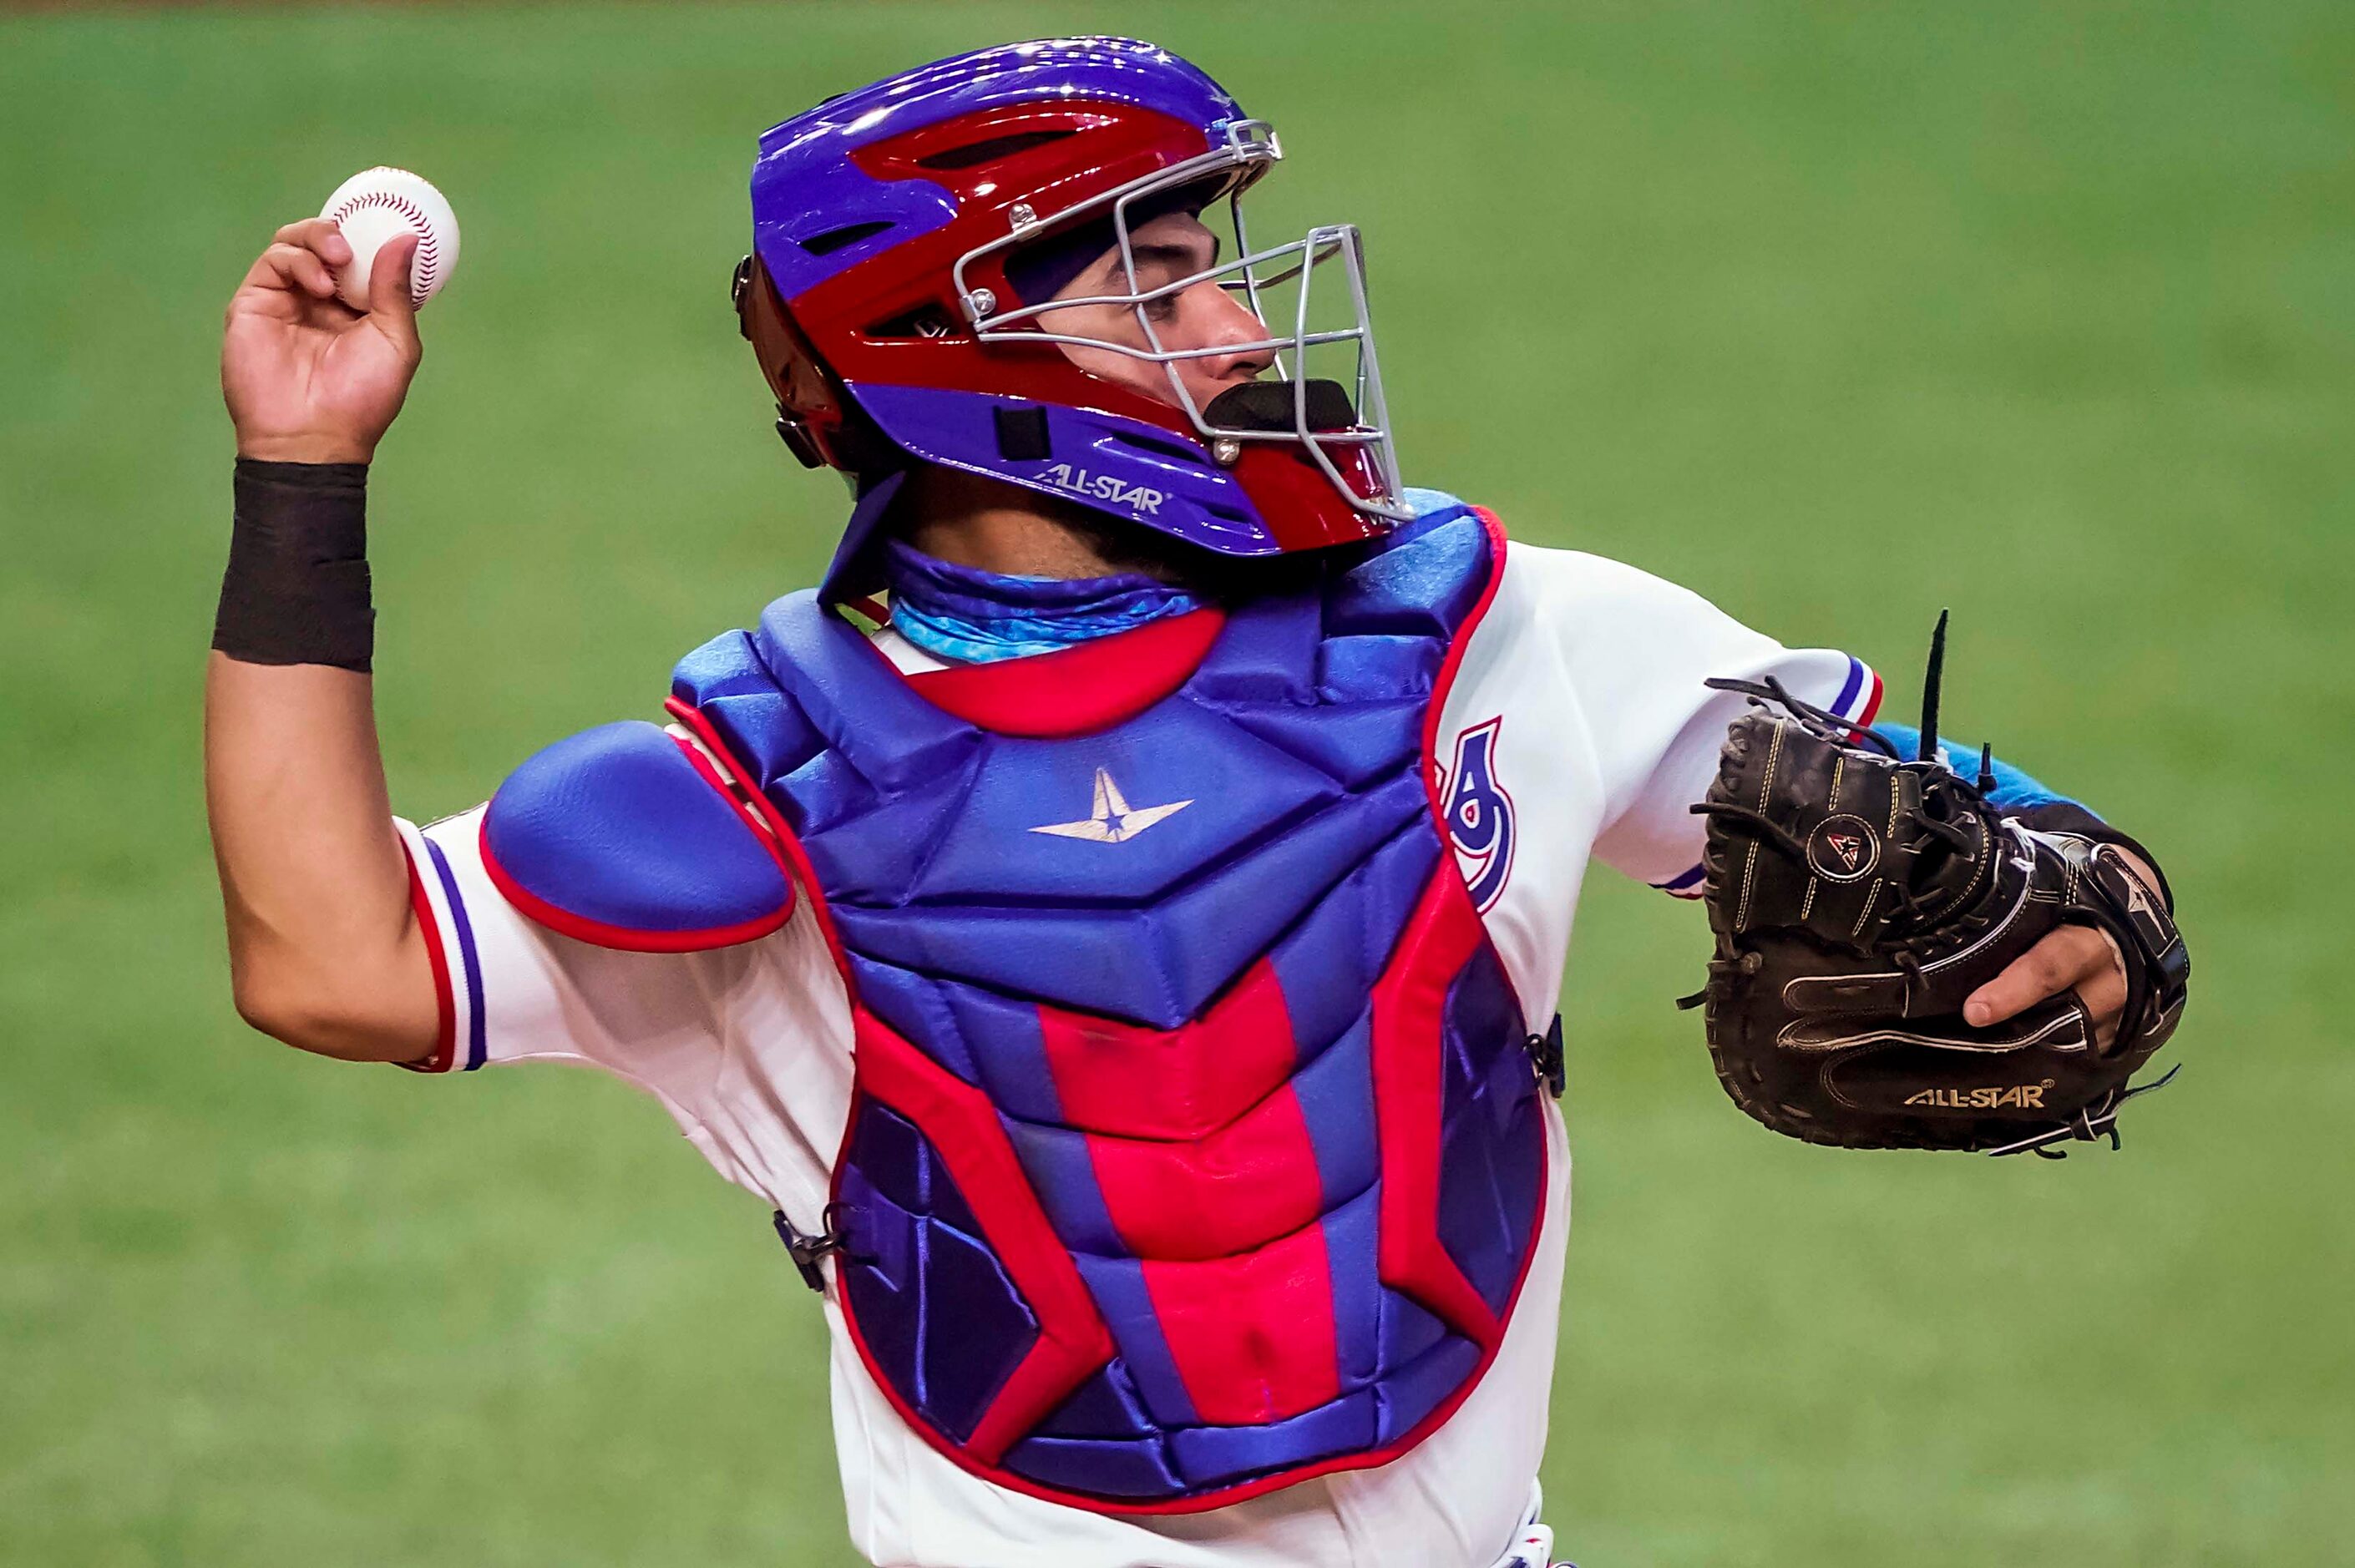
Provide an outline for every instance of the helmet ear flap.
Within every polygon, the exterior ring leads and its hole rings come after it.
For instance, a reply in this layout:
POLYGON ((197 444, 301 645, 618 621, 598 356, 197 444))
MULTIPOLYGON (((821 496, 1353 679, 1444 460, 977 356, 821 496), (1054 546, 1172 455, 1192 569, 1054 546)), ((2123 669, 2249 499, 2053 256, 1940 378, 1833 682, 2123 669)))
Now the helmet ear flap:
POLYGON ((793 319, 759 258, 749 254, 739 262, 731 281, 731 298, 741 334, 751 344, 777 404, 776 429, 786 446, 805 468, 830 467, 858 476, 870 476, 905 465, 905 457, 873 426, 793 319))

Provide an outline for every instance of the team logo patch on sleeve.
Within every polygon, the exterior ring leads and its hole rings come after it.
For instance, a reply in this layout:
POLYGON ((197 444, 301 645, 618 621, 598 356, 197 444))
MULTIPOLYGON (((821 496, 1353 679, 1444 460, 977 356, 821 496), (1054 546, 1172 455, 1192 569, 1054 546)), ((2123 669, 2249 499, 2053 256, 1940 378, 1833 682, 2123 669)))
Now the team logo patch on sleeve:
POLYGON ((1486 913, 1501 894, 1510 874, 1517 836, 1514 803, 1496 778, 1496 750, 1501 726, 1501 715, 1462 732, 1455 741, 1452 762, 1442 771, 1439 782, 1448 832, 1477 910, 1486 913))

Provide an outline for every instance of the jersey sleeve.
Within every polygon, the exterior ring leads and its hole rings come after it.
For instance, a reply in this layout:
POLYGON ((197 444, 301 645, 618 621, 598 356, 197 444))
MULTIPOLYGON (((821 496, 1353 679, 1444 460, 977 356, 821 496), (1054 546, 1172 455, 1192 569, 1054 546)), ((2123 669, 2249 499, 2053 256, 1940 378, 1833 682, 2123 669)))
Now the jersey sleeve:
POLYGON ((520 912, 501 892, 482 854, 482 808, 421 828, 397 821, 412 873, 412 898, 426 935, 442 1013, 437 1050, 414 1071, 464 1074, 496 1063, 549 1062, 596 1068, 655 1097, 713 1169, 810 1229, 821 1226, 833 1153, 841 1141, 850 1099, 852 1030, 847 994, 811 906, 801 901, 784 928, 757 939, 720 948, 677 952, 618 949, 550 929, 520 912))
POLYGON ((1625 874, 1679 896, 1700 896, 1704 824, 1689 808, 1702 799, 1714 775, 1728 726, 1746 699, 1704 686, 1707 678, 1778 679, 1795 694, 1862 725, 1870 722, 1880 704, 1881 682, 1865 663, 1838 650, 1787 648, 1737 621, 1698 595, 1628 566, 1576 552, 1530 550, 1577 708, 1584 721, 1604 796, 1595 856, 1625 874))
POLYGON ((495 1063, 542 1060, 600 1066, 631 1078, 647 1079, 651 1058, 676 1058, 721 1038, 724 989, 710 985, 706 954, 623 951, 560 935, 523 914, 500 890, 484 859, 481 830, 484 807, 422 827, 396 820, 409 858, 413 906, 426 936, 442 1021, 436 1051, 415 1069, 433 1073, 469 1072, 495 1063))

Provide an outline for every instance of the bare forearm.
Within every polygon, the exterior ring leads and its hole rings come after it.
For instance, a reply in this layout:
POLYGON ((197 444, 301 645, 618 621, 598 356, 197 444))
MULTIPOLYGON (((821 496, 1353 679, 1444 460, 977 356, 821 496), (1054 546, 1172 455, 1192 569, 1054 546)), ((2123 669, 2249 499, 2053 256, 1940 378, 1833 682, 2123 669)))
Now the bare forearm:
POLYGON ((365 312, 340 302, 330 270, 353 256, 334 223, 309 219, 281 228, 233 295, 225 321, 221 380, 239 449, 237 522, 208 672, 205 757, 208 807, 224 900, 233 984, 240 1013, 264 1032, 312 1052, 357 1060, 418 1060, 434 1048, 440 1019, 426 938, 410 911, 407 857, 391 818, 372 711, 373 618, 365 551, 365 465, 402 403, 421 355, 407 282, 413 241, 395 240, 378 252, 365 312))
POLYGON ((260 1028, 304 1049, 354 1060, 411 1060, 426 1054, 434 1045, 438 1019, 424 938, 411 912, 406 856, 391 820, 374 725, 369 675, 318 664, 250 664, 213 652, 207 680, 206 774, 208 812, 223 893, 232 976, 240 1012, 260 1028))

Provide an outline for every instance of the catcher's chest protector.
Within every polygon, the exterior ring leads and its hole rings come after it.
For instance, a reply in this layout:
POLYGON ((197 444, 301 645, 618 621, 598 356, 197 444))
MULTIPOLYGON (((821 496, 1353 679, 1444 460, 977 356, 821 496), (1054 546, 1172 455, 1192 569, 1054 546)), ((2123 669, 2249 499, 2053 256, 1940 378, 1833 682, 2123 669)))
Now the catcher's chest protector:
POLYGON ((1443 1421, 1493 1358, 1520 1286, 1543 1204, 1546 1136, 1519 1008, 1446 844, 1429 786, 1428 741, 1454 660, 1502 564, 1494 522, 1457 505, 1332 567, 1316 585, 1231 612, 1175 689, 1110 726, 1051 738, 984 728, 932 704, 812 595, 794 595, 680 666, 676 709, 724 746, 796 837, 853 999, 857 1087, 834 1183, 839 1304, 868 1370, 916 1430, 968 1469, 1006 1485, 1098 1510, 1186 1511, 1399 1455, 1443 1421))

